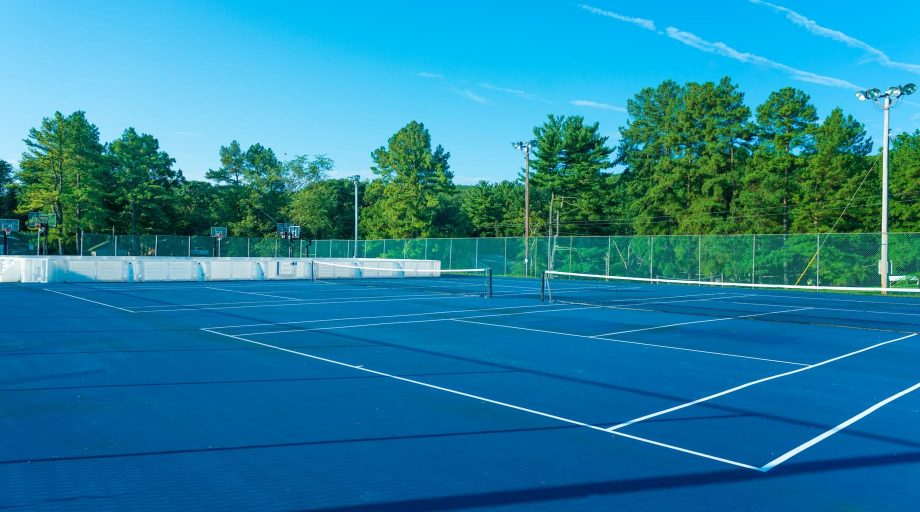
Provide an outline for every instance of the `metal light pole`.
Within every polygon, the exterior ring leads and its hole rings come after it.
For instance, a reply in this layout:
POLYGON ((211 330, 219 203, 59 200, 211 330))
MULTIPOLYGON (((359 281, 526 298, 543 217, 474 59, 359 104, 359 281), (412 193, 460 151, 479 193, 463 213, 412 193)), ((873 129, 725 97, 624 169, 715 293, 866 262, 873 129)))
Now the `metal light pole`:
POLYGON ((357 248, 359 236, 358 231, 359 207, 359 202, 358 187, 360 179, 360 175, 356 175, 352 177, 354 184, 355 199, 354 210, 354 233, 355 243, 354 247, 353 258, 356 259, 357 257, 357 248))
POLYGON ((911 82, 905 85, 889 87, 884 93, 875 88, 864 91, 857 91, 856 96, 859 101, 871 100, 878 106, 884 110, 883 130, 882 161, 882 202, 881 225, 881 240, 879 268, 881 279, 881 289, 887 290, 889 282, 890 261, 888 255, 888 196, 889 144, 890 135, 889 124, 890 110, 892 106, 892 99, 898 101, 904 96, 912 94, 916 91, 917 86, 911 82))
POLYGON ((529 204, 530 200, 529 195, 529 171, 530 153, 531 147, 537 142, 534 140, 524 142, 513 142, 512 146, 516 149, 522 150, 525 158, 525 208, 524 231, 524 235, 525 255, 524 259, 525 267, 525 275, 529 276, 529 204))

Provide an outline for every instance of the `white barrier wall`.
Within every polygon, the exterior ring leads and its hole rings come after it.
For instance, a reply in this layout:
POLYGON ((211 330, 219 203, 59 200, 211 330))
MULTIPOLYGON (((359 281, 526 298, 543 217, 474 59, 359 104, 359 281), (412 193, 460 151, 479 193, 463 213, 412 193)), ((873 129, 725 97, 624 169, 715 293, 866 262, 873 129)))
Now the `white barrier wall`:
MULTIPOLYGON (((312 279, 312 259, 288 258, 206 258, 121 257, 40 256, 0 256, 0 282, 44 283, 53 282, 136 282, 159 281, 207 281, 312 279)), ((327 261, 343 264, 371 264, 376 267, 399 269, 440 269, 440 262, 436 260, 348 259, 320 259, 316 261, 327 261)))

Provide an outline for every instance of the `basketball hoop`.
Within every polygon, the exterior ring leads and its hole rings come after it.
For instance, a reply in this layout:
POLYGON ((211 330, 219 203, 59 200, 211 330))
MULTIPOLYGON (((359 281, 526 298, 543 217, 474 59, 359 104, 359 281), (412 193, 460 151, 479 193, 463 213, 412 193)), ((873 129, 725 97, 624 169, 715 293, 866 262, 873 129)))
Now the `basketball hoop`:
POLYGON ((8 236, 11 234, 12 230, 10 227, 4 227, 4 229, 3 230, 5 235, 8 236))
POLYGON ((215 237, 219 242, 223 237, 223 233, 219 232, 215 235, 215 237))

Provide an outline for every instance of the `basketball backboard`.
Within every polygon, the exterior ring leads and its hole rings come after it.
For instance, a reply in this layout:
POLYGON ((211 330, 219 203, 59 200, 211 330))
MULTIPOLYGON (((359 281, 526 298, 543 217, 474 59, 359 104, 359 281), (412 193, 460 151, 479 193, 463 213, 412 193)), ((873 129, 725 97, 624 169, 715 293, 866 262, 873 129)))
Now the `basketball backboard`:
POLYGON ((49 227, 57 227, 57 217, 55 213, 39 212, 29 212, 28 216, 27 225, 28 227, 33 229, 38 227, 40 223, 44 223, 49 227))
POLYGON ((17 219, 0 219, 0 231, 6 231, 7 229, 11 232, 19 232, 20 221, 17 219))
POLYGON ((218 238, 226 238, 228 232, 227 227, 211 227, 210 236, 218 238))

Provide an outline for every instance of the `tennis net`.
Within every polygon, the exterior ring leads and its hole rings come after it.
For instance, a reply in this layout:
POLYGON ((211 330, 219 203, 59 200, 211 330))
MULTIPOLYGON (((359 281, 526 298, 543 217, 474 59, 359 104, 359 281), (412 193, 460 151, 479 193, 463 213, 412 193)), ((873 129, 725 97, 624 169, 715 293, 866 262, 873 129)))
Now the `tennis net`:
POLYGON ((729 319, 747 319, 915 332, 920 329, 920 288, 895 287, 887 289, 864 287, 799 286, 608 276, 555 271, 544 271, 541 288, 541 301, 588 305, 621 309, 729 319))
POLYGON ((411 269, 403 268, 404 262, 375 262, 375 266, 354 262, 329 262, 312 260, 311 274, 313 281, 331 284, 342 284, 382 288, 394 288, 415 290, 438 294, 492 297, 492 269, 411 269))

